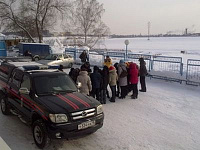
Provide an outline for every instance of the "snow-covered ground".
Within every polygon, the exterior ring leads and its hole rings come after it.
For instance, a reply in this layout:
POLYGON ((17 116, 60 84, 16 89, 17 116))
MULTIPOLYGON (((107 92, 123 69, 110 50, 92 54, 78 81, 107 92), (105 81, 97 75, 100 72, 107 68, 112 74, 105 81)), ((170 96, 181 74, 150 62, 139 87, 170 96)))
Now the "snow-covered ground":
MULTIPOLYGON (((95 133, 86 137, 79 139, 67 141, 65 140, 55 140, 47 150, 128 150, 199 150, 200 140, 200 103, 199 99, 200 95, 199 91, 199 87, 188 86, 181 84, 152 79, 147 78, 147 93, 141 93, 140 91, 138 99, 130 99, 130 95, 125 99, 116 99, 116 103, 110 103, 109 101, 104 105, 105 119, 104 126, 95 133)), ((31 132, 31 128, 22 123, 16 116, 5 116, 0 113, 0 135, 12 150, 36 150, 37 148, 34 143, 31 132)))

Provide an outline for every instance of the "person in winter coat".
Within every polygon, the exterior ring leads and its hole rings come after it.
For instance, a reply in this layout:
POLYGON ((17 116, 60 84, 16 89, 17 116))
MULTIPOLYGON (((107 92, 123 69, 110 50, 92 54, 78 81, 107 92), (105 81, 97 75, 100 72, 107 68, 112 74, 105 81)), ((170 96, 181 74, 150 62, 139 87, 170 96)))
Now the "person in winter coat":
POLYGON ((121 89, 121 96, 118 98, 124 99, 126 97, 127 93, 127 74, 126 76, 122 76, 123 73, 121 72, 126 72, 128 75, 127 71, 126 64, 125 66, 124 60, 120 60, 119 64, 118 65, 118 71, 119 81, 119 85, 121 89))
POLYGON ((104 61, 104 65, 108 67, 108 68, 112 65, 112 61, 110 57, 107 55, 105 60, 104 61))
POLYGON ((90 68, 90 63, 89 62, 85 62, 82 66, 81 64, 81 69, 85 69, 88 73, 91 73, 92 72, 90 68))
POLYGON ((132 96, 133 99, 137 99, 138 95, 138 72, 137 65, 134 63, 130 63, 129 69, 129 73, 130 77, 129 79, 130 87, 133 93, 132 96))
POLYGON ((81 91, 79 92, 85 94, 89 96, 89 94, 92 89, 91 80, 89 76, 88 77, 88 72, 84 69, 83 68, 80 72, 78 77, 77 78, 77 83, 80 82, 81 84, 81 86, 79 90, 81 91))
POLYGON ((116 72, 116 70, 114 66, 111 66, 109 69, 109 84, 112 92, 112 96, 110 100, 110 102, 115 102, 116 94, 116 86, 118 78, 118 76, 116 72))
POLYGON ((109 70, 107 66, 104 66, 102 71, 101 72, 102 78, 101 93, 101 102, 104 104, 106 104, 106 94, 109 81, 109 70))
POLYGON ((82 63, 86 63, 84 62, 88 61, 88 56, 86 52, 86 50, 84 50, 79 57, 80 58, 82 63))
POLYGON ((139 72, 140 78, 141 89, 138 91, 145 92, 146 92, 146 86, 145 77, 147 74, 146 63, 143 58, 139 58, 140 66, 139 72))
POLYGON ((94 65, 93 72, 90 76, 92 84, 92 95, 95 99, 95 96, 97 100, 100 101, 100 86, 102 81, 102 77, 100 73, 99 74, 99 69, 96 65, 95 67, 94 65))

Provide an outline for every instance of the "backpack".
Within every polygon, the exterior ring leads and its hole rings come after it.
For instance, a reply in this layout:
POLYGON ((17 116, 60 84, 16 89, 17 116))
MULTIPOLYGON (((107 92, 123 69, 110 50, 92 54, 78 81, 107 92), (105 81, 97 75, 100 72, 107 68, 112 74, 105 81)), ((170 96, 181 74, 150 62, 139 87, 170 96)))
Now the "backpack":
POLYGON ((122 78, 126 77, 128 75, 127 71, 122 68, 122 71, 119 77, 122 78))

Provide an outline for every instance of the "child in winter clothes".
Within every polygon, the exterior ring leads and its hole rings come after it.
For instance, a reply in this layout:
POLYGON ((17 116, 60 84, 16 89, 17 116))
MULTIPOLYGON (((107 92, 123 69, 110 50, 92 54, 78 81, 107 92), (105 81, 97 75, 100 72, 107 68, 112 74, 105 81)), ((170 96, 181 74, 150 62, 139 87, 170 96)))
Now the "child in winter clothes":
POLYGON ((138 72, 137 65, 135 63, 131 63, 129 67, 129 72, 130 78, 129 79, 130 87, 133 92, 132 98, 135 99, 137 99, 138 95, 138 72))
POLYGON ((85 94, 89 96, 89 94, 92 89, 91 80, 89 76, 88 75, 88 71, 87 73, 86 69, 82 68, 84 69, 81 69, 81 70, 78 77, 77 78, 77 83, 80 82, 81 84, 81 86, 79 90, 81 91, 79 92, 85 94))
POLYGON ((112 92, 112 96, 110 100, 110 102, 115 102, 116 94, 116 86, 118 78, 118 76, 116 72, 116 70, 114 66, 111 66, 109 69, 109 84, 112 92))

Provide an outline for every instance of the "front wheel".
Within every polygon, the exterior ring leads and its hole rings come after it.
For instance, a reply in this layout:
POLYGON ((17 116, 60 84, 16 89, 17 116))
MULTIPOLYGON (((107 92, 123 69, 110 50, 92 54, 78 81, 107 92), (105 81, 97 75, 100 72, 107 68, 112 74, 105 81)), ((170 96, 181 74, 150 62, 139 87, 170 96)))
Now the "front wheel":
POLYGON ((41 149, 45 148, 46 146, 47 148, 50 143, 50 138, 48 136, 45 124, 44 123, 42 120, 38 120, 33 123, 32 131, 34 140, 36 145, 41 149))
POLYGON ((4 97, 2 97, 1 100, 1 110, 4 115, 9 115, 10 113, 10 109, 6 98, 4 97))

